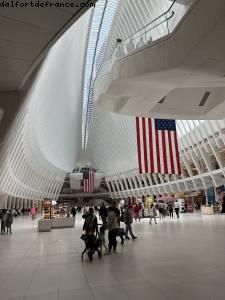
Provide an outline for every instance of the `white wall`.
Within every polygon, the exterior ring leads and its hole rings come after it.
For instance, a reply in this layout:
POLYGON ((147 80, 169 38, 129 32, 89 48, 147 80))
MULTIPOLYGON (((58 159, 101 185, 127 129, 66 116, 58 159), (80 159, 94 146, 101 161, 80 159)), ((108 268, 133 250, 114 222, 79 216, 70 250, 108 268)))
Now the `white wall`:
POLYGON ((80 151, 81 143, 81 103, 83 68, 90 17, 90 11, 79 19, 60 39, 52 48, 27 92, 22 106, 4 144, 1 154, 0 163, 0 190, 5 193, 14 196, 27 199, 31 199, 56 198, 61 188, 66 172, 71 171, 74 167, 80 151))
POLYGON ((135 118, 131 116, 115 114, 115 113, 106 112, 96 109, 93 116, 90 128, 90 137, 88 143, 88 150, 93 164, 96 168, 101 170, 108 174, 112 174, 122 172, 139 167, 137 164, 138 161, 136 143, 135 118))
POLYGON ((37 83, 34 87, 34 92, 32 96, 32 106, 31 110, 33 127, 32 130, 35 129, 38 142, 43 153, 48 160, 54 165, 61 168, 66 171, 72 171, 79 152, 81 135, 81 100, 84 58, 90 12, 77 22, 56 44, 52 49, 47 58, 39 75, 37 83))

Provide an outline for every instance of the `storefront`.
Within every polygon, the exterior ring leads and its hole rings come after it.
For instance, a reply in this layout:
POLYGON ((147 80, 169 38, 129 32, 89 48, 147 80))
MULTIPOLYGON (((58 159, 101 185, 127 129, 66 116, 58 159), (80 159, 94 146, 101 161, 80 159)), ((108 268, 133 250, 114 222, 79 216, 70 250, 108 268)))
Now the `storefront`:
POLYGON ((55 201, 53 201, 50 199, 45 199, 43 203, 43 212, 42 219, 38 221, 38 228, 39 232, 47 231, 51 231, 51 229, 66 228, 73 228, 75 224, 75 218, 71 217, 70 212, 70 207, 67 205, 57 205, 55 201))
POLYGON ((206 190, 206 205, 201 206, 201 210, 202 214, 207 215, 211 215, 221 213, 223 197, 224 195, 224 186, 222 186, 215 188, 216 187, 211 187, 206 190))

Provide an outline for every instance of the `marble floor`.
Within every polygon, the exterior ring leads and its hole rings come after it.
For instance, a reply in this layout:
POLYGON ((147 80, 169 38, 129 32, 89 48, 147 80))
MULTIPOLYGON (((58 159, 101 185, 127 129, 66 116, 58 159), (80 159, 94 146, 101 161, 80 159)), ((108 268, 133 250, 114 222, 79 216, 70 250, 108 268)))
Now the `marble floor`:
POLYGON ((133 230, 138 237, 137 241, 127 241, 124 246, 118 245, 118 253, 110 256, 105 256, 101 259, 95 258, 92 263, 86 258, 82 263, 81 254, 84 245, 80 237, 82 230, 81 217, 77 218, 75 229, 66 229, 54 230, 49 233, 37 233, 37 221, 31 221, 29 217, 20 217, 13 223, 13 234, 9 236, 0 236, 0 299, 29 300, 33 299, 44 300, 89 300, 93 299, 104 300, 150 299, 155 300, 202 300, 216 300, 225 298, 225 216, 218 215, 214 216, 202 216, 198 214, 192 215, 182 215, 180 219, 158 221, 157 225, 149 225, 147 219, 133 225, 133 230))

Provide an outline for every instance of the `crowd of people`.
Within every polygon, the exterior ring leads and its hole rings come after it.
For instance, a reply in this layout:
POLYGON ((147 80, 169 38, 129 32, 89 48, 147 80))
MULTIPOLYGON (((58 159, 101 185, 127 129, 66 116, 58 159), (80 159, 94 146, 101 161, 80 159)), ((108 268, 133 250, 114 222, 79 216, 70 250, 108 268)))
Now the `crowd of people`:
POLYGON ((159 211, 159 216, 161 220, 167 216, 169 216, 171 218, 175 217, 174 216, 174 212, 175 210, 176 217, 179 218, 179 211, 180 209, 178 201, 177 200, 174 202, 169 201, 168 203, 164 202, 160 202, 157 206, 157 207, 159 211))
MULTIPOLYGON (((163 219, 168 216, 172 219, 174 216, 174 211, 175 213, 177 218, 179 218, 179 214, 180 208, 178 201, 177 200, 174 202, 171 201, 167 202, 162 202, 156 203, 158 202, 153 202, 150 204, 148 206, 147 212, 150 219, 149 223, 151 224, 152 219, 154 219, 155 220, 155 224, 157 224, 156 219, 156 216, 159 215, 159 219, 163 219), (158 210, 158 214, 157 213, 158 210)), ((134 219, 136 221, 140 221, 140 219, 144 217, 144 208, 142 202, 137 202, 139 203, 135 203, 132 207, 134 219)))
MULTIPOLYGON (((118 206, 116 202, 112 202, 112 204, 107 207, 103 202, 100 207, 91 207, 82 215, 84 222, 83 229, 86 235, 98 235, 100 239, 101 243, 101 249, 106 255, 110 255, 112 252, 116 252, 117 246, 117 237, 121 238, 121 244, 123 245, 125 240, 134 240, 138 238, 133 232, 132 225, 133 221, 138 222, 145 216, 146 207, 140 202, 135 203, 125 202, 118 206), (101 224, 98 223, 97 211, 98 212, 100 221, 101 219, 101 224), (108 232, 108 244, 106 237, 106 232, 108 232), (124 225, 120 226, 122 222, 124 225)), ((147 209, 148 213, 149 220, 149 224, 152 224, 152 219, 156 225, 157 223, 157 218, 163 219, 167 216, 172 219, 174 216, 174 211, 178 219, 179 217, 179 210, 180 210, 178 201, 165 203, 166 202, 152 202, 147 209)))
POLYGON ((21 216, 31 216, 33 221, 36 217, 37 213, 37 208, 33 207, 32 208, 24 209, 25 208, 19 209, 15 209, 17 208, 11 209, 1 209, 0 212, 1 230, 1 235, 8 234, 12 234, 12 229, 13 219, 18 217, 21 216))
POLYGON ((134 240, 138 238, 134 234, 132 229, 133 217, 133 212, 132 205, 125 204, 118 209, 116 202, 114 202, 107 208, 102 202, 99 212, 99 217, 101 218, 102 222, 100 229, 98 229, 98 222, 97 217, 94 212, 94 208, 90 207, 88 211, 83 214, 84 222, 83 229, 86 235, 93 235, 98 233, 101 241, 101 251, 104 248, 106 255, 110 255, 114 251, 116 254, 117 244, 117 237, 120 237, 122 246, 126 238, 128 240, 132 239, 134 240), (106 231, 108 231, 108 244, 107 246, 106 239, 106 231), (121 222, 124 222, 125 226, 125 230, 121 226, 121 222))
POLYGON ((11 210, 7 211, 6 209, 3 209, 1 213, 1 235, 10 234, 12 234, 12 230, 13 216, 13 211, 11 210))

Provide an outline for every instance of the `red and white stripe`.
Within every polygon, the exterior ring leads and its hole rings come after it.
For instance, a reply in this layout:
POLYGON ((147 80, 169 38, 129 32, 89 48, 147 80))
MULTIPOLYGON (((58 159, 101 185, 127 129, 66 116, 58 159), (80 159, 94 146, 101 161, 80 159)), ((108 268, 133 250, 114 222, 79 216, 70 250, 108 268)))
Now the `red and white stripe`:
POLYGON ((87 179, 82 180, 85 182, 83 182, 84 188, 84 192, 86 193, 90 193, 94 191, 95 181, 95 171, 91 170, 89 172, 89 178, 87 179))
POLYGON ((180 175, 181 171, 177 135, 176 131, 160 130, 155 130, 155 120, 151 118, 140 117, 136 117, 137 146, 138 150, 138 155, 139 173, 147 173, 174 174, 180 175))

